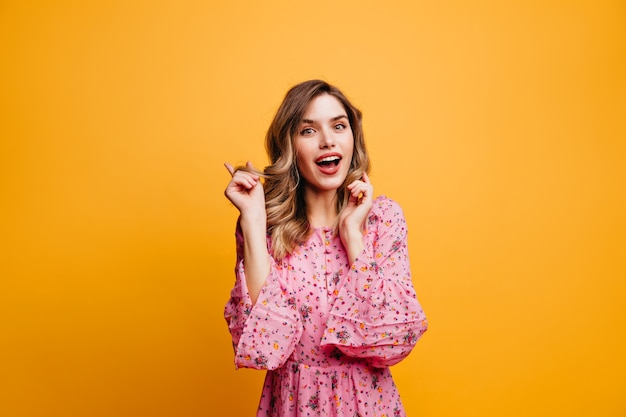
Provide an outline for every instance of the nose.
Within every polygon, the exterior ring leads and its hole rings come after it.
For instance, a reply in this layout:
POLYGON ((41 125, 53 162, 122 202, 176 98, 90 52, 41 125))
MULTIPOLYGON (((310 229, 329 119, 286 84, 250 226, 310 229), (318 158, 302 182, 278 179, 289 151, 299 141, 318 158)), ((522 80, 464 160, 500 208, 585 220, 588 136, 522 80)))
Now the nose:
POLYGON ((320 140, 320 148, 330 148, 336 145, 334 140, 333 133, 326 128, 321 131, 320 140))

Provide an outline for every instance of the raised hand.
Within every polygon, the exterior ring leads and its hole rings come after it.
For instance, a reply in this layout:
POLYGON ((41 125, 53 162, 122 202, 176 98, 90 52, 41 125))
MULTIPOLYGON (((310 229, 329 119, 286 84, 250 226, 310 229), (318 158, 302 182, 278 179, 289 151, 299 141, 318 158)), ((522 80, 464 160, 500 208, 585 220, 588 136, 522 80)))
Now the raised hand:
POLYGON ((363 234, 365 227, 365 223, 367 216, 373 205, 373 187, 366 173, 363 173, 361 180, 357 180, 346 186, 350 194, 348 204, 340 214, 339 221, 339 228, 341 240, 348 253, 350 261, 353 262, 363 248, 363 234))
MULTIPOLYGON (((224 165, 232 177, 225 190, 224 194, 240 212, 243 219, 248 219, 254 221, 265 220, 265 197, 262 183, 260 181, 259 175, 242 170, 235 170, 231 164, 225 163, 224 165)), ((251 163, 247 162, 246 167, 252 170, 256 171, 251 163)))

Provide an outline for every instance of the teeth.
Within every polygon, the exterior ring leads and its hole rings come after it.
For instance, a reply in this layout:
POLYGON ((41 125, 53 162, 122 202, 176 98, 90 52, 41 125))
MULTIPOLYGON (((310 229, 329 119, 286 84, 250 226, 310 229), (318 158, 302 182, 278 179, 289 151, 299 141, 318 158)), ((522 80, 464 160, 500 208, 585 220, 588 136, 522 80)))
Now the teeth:
POLYGON ((321 159, 317 161, 319 162, 330 162, 341 159, 337 156, 329 156, 321 159))

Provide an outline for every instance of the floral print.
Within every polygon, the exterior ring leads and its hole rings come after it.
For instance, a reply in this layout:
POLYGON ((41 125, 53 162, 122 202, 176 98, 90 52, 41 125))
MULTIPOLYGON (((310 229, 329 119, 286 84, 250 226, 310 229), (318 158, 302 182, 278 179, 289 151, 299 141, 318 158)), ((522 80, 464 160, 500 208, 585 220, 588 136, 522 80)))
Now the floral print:
POLYGON ((395 202, 385 197, 377 197, 368 218, 363 250, 351 265, 340 238, 331 228, 313 229, 308 240, 281 261, 272 260, 269 274, 256 303, 252 304, 246 285, 243 263, 243 238, 239 227, 237 231, 237 250, 236 281, 225 309, 225 316, 232 337, 236 366, 268 370, 265 381, 257 416, 291 417, 304 416, 406 416, 388 367, 406 358, 427 327, 427 321, 413 289, 408 258, 406 222, 401 209, 395 202))

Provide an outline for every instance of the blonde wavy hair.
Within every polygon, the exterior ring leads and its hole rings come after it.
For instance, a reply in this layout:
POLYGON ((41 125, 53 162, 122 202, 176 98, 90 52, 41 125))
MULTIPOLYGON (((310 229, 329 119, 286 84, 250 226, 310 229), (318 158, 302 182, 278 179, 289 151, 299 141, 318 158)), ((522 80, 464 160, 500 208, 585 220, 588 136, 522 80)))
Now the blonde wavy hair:
POLYGON ((370 165, 363 134, 361 111, 354 106, 338 88, 322 80, 309 80, 296 85, 287 92, 266 134, 265 146, 270 163, 261 174, 264 179, 265 200, 267 216, 267 232, 271 237, 273 257, 279 260, 294 250, 296 246, 304 242, 309 235, 310 229, 304 197, 304 183, 300 180, 294 143, 298 127, 310 102, 319 95, 326 94, 333 96, 340 101, 347 113, 354 140, 354 151, 346 179, 337 191, 336 209, 339 214, 347 204, 349 195, 345 187, 355 180, 360 179, 363 173, 369 173, 370 165))

